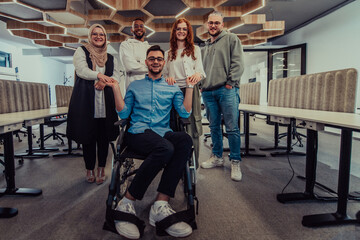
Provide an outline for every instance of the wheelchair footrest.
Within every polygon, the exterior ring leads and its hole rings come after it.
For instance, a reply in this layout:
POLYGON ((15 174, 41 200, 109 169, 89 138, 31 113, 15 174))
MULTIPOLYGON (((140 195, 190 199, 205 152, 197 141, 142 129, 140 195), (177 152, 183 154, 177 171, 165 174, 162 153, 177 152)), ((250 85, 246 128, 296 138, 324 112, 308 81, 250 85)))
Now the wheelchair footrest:
POLYGON ((156 227, 156 234, 159 236, 164 236, 168 235, 165 230, 166 229, 172 225, 179 222, 185 222, 189 224, 194 230, 197 229, 195 218, 194 208, 189 208, 189 209, 175 213, 167 217, 160 221, 155 223, 156 227))
POLYGON ((112 209, 107 209, 106 212, 106 221, 103 226, 103 229, 106 230, 119 234, 118 233, 116 229, 114 220, 115 221, 124 221, 132 223, 136 225, 139 230, 140 234, 140 237, 142 237, 144 233, 145 226, 145 222, 140 219, 136 216, 135 215, 119 211, 112 209))

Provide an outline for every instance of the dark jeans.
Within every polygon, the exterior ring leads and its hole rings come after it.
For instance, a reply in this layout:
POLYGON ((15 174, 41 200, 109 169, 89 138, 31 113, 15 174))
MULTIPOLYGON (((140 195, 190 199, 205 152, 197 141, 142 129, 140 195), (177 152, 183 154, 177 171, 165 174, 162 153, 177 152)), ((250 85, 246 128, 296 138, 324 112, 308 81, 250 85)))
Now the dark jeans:
POLYGON ((105 127, 106 123, 105 118, 97 118, 95 119, 96 123, 96 131, 95 138, 88 144, 83 144, 83 153, 85 164, 87 170, 92 170, 95 168, 96 158, 96 149, 97 151, 98 163, 98 167, 105 167, 107 158, 108 152, 109 143, 106 136, 106 129, 105 127))
POLYGON ((142 199, 149 185, 163 167, 164 169, 157 191, 174 198, 176 188, 178 183, 181 178, 191 152, 192 142, 191 138, 186 132, 167 132, 164 137, 162 137, 153 131, 149 129, 140 134, 134 134, 128 133, 126 139, 128 146, 133 149, 139 154, 147 156, 139 168, 128 190, 131 195, 138 200, 142 199))

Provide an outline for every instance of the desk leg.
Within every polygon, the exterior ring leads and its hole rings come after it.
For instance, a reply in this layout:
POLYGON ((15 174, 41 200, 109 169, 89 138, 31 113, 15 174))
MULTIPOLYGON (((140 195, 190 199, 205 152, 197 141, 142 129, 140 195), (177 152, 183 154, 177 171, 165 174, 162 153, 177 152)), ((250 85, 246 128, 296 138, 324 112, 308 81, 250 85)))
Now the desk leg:
MULTIPOLYGON (((14 172, 14 167, 8 169, 6 168, 8 164, 7 161, 8 163, 7 159, 9 155, 13 155, 13 145, 12 132, 7 132, 9 133, 4 134, 4 147, 5 165, 5 169, 6 179, 8 182, 8 175, 6 174, 8 170, 10 171, 13 170, 14 172)), ((0 207, 0 218, 10 218, 15 216, 18 214, 18 210, 15 208, 10 208, 0 207)), ((13 176, 11 177, 14 177, 14 173, 13 176)), ((14 163, 14 158, 13 161, 14 163)))
POLYGON ((301 193, 295 193, 277 194, 277 200, 282 203, 292 202, 295 201, 314 200, 316 199, 314 195, 314 189, 316 178, 317 155, 318 147, 318 135, 317 131, 312 130, 308 129, 307 132, 306 156, 306 181, 305 192, 301 193))
MULTIPOLYGON (((249 115, 246 116, 245 111, 243 114, 243 131, 245 132, 239 134, 242 135, 246 138, 246 130, 247 122, 249 125, 250 120, 246 121, 246 117, 248 116, 249 118, 249 115)), ((242 148, 241 146, 241 151, 247 151, 245 152, 251 151, 255 151, 255 148, 249 148, 251 147, 245 148, 247 147, 242 148)), ((241 115, 239 110, 239 112, 239 129, 240 127, 240 117, 241 115)), ((249 132, 249 136, 252 135, 256 135, 258 134, 253 134, 249 132)))
POLYGON ((33 152, 32 143, 32 127, 30 126, 27 127, 28 137, 28 151, 27 153, 17 154, 16 153, 16 157, 31 158, 38 158, 50 156, 49 155, 48 153, 35 153, 33 152))
POLYGON ((260 148, 260 150, 268 151, 269 150, 279 150, 277 149, 282 150, 280 149, 284 150, 288 148, 284 146, 278 146, 279 140, 279 123, 274 123, 274 147, 270 147, 260 148))
MULTIPOLYGON (((77 157, 84 156, 80 153, 73 153, 72 150, 73 150, 72 145, 72 140, 68 138, 68 148, 67 153, 56 153, 51 156, 56 157, 68 157, 72 156, 77 157)), ((78 147, 78 149, 80 149, 82 148, 79 148, 79 144, 78 147)))
POLYGON ((40 124, 40 147, 38 148, 33 148, 33 151, 45 151, 43 152, 50 151, 57 151, 60 149, 58 148, 46 148, 44 145, 44 124, 40 124))
MULTIPOLYGON (((14 154, 13 141, 12 134, 11 132, 6 134, 4 137, 4 144, 5 176, 7 184, 7 187, 5 188, 0 189, 0 195, 21 195, 36 196, 41 194, 42 190, 38 189, 24 188, 16 188, 15 185, 15 171, 14 154)), ((30 135, 31 137, 31 132, 30 135)))
POLYGON ((340 159, 339 165, 338 188, 338 200, 337 211, 334 213, 323 214, 309 215, 303 217, 302 222, 303 226, 310 227, 324 226, 331 225, 337 225, 349 223, 357 223, 356 219, 352 219, 348 217, 347 212, 347 203, 349 187, 350 171, 352 140, 352 130, 348 129, 342 129, 341 136, 340 159))
POLYGON ((248 152, 250 151, 249 146, 249 137, 250 133, 249 120, 249 114, 248 112, 244 112, 244 123, 245 141, 245 152, 241 153, 241 156, 244 157, 250 156, 261 157, 266 157, 266 155, 264 154, 255 154, 248 152))
POLYGON ((292 150, 291 144, 293 143, 291 142, 292 136, 292 126, 290 123, 287 128, 287 148, 285 152, 275 152, 271 153, 271 156, 291 155, 303 156, 307 155, 305 153, 293 151, 292 150))

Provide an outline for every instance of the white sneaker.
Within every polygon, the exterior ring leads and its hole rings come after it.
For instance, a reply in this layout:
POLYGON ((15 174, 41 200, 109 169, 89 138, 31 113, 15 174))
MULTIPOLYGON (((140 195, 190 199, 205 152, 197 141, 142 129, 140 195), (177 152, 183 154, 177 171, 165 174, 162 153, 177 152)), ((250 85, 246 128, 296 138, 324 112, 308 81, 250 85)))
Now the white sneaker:
POLYGON ((241 181, 242 177, 242 174, 240 166, 240 161, 238 160, 231 160, 231 179, 235 181, 241 181))
MULTIPOLYGON (((115 226, 118 233, 123 236, 129 239, 139 239, 140 237, 140 233, 136 225, 132 223, 123 221, 115 221, 115 226)), ((123 204, 121 200, 118 204, 118 207, 117 205, 116 210, 123 212, 128 213, 135 215, 136 215, 135 208, 134 210, 134 205, 131 203, 123 204)))
POLYGON ((213 154, 212 154, 210 158, 206 161, 201 163, 201 167, 207 169, 207 168, 222 167, 224 164, 224 160, 221 156, 220 158, 213 154))
MULTIPOLYGON (((160 221, 166 217, 175 213, 175 212, 171 207, 168 202, 164 201, 164 204, 161 205, 157 207, 156 208, 155 203, 152 205, 149 216, 149 224, 155 227, 155 223, 160 221)), ((168 234, 174 237, 184 237, 188 236, 192 233, 192 229, 191 226, 184 222, 179 222, 172 225, 166 229, 165 230, 168 234)))

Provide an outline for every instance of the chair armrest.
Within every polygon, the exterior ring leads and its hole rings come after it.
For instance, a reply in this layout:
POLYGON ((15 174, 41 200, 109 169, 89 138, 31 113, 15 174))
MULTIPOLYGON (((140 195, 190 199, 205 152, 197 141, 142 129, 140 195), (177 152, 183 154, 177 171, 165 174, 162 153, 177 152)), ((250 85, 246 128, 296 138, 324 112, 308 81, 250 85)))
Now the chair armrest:
POLYGON ((179 118, 180 123, 185 126, 190 124, 190 120, 187 118, 179 118))
POLYGON ((114 123, 115 126, 119 126, 122 127, 126 126, 129 122, 129 119, 122 119, 114 123))

